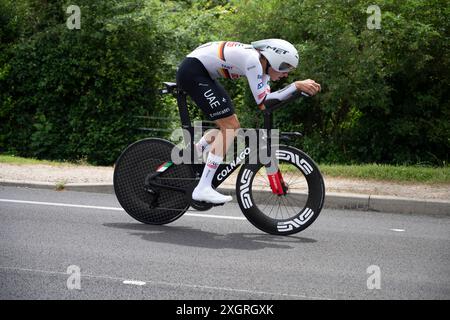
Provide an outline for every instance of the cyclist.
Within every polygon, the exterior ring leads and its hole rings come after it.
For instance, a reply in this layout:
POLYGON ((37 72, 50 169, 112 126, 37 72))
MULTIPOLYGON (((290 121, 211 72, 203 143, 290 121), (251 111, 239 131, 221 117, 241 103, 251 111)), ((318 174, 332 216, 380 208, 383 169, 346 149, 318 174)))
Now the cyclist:
POLYGON ((261 110, 265 108, 264 103, 271 99, 285 100, 296 91, 301 91, 313 96, 321 90, 321 86, 313 80, 296 81, 281 90, 274 92, 270 92, 269 80, 276 81, 288 76, 288 73, 297 67, 299 59, 297 49, 290 43, 281 39, 266 39, 246 44, 229 41, 223 41, 211 42, 201 45, 188 55, 179 66, 176 78, 178 86, 186 92, 201 109, 209 120, 213 120, 219 128, 219 134, 210 132, 203 136, 196 145, 199 152, 210 151, 200 180, 192 195, 193 200, 219 204, 231 201, 232 197, 221 194, 212 188, 211 183, 219 164, 223 161, 223 157, 234 138, 234 134, 230 135, 230 129, 233 134, 240 126, 239 121, 235 113, 230 97, 216 79, 221 78, 235 79, 243 76, 247 78, 256 103, 261 110))

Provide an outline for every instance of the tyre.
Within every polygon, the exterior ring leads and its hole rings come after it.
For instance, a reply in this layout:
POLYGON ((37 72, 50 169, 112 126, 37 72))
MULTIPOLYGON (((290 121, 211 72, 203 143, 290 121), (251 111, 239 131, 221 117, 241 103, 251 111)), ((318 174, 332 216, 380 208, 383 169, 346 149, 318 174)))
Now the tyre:
MULTIPOLYGON (((151 173, 155 172, 160 165, 170 160, 172 149, 176 148, 174 144, 166 140, 154 138, 149 138, 138 141, 132 144, 125 149, 116 162, 113 181, 115 194, 120 204, 129 215, 142 223, 158 225, 165 224, 173 221, 180 217, 190 206, 190 193, 189 197, 183 192, 161 188, 151 188, 155 193, 155 195, 145 190, 145 179, 151 173)), ((193 181, 194 177, 193 171, 189 165, 180 164, 171 166, 154 180, 159 184, 178 187, 189 188, 193 181)))
POLYGON ((239 205, 246 218, 256 227, 265 232, 276 235, 289 235, 302 231, 311 225, 319 215, 324 203, 325 191, 323 178, 317 166, 311 158, 300 150, 289 146, 280 146, 276 153, 283 179, 287 186, 287 193, 283 195, 274 194, 271 189, 264 165, 260 164, 247 164, 243 165, 237 177, 236 192, 239 205))

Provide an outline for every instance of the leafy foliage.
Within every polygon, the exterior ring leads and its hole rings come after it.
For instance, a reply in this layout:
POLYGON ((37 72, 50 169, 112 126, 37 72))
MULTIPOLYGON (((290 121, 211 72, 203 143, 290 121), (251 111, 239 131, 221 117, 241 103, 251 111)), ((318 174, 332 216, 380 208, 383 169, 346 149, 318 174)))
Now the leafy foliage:
MULTIPOLYGON (((448 15, 450 8, 448 1, 435 0, 431 1, 414 0, 404 1, 377 1, 381 11, 381 28, 372 30, 367 27, 369 2, 360 0, 338 1, 304 0, 248 2, 243 7, 241 1, 236 1, 237 11, 222 29, 230 31, 228 37, 233 36, 247 42, 257 39, 273 37, 283 38, 295 44, 300 52, 300 66, 288 81, 310 78, 322 84, 322 93, 315 98, 290 105, 277 115, 278 125, 287 130, 303 130, 306 134, 303 147, 320 161, 348 163, 356 162, 369 163, 418 163, 439 164, 448 163, 448 151, 450 147, 450 133, 448 88, 449 60, 448 15)), ((246 90, 246 105, 252 106, 251 97, 246 90)), ((274 84, 275 89, 286 84, 274 84)))
MULTIPOLYGON (((78 0, 77 4, 81 10, 81 30, 69 30, 66 25, 68 1, 46 0, 0 0, 0 151, 41 158, 75 160, 82 159, 99 164, 113 164, 121 149, 142 135, 136 129, 143 124, 136 116, 177 116, 175 100, 157 97, 156 91, 162 81, 174 81, 176 67, 185 55, 201 43, 217 40, 235 40, 247 43, 264 38, 283 38, 293 43, 300 51, 300 67, 287 79, 271 85, 274 91, 295 80, 311 78, 322 84, 322 93, 315 97, 294 103, 276 114, 276 121, 282 130, 301 130, 307 135, 300 145, 318 161, 336 163, 448 164, 450 146, 449 63, 449 2, 444 0, 381 0, 376 2, 381 10, 380 29, 369 29, 367 8, 371 3, 361 0, 332 1, 312 0, 220 1, 96 0, 78 0)), ((249 127, 262 124, 247 84, 244 80, 223 82, 232 97, 242 126, 249 127)), ((191 105, 191 113, 196 117, 203 117, 197 107, 191 105)), ((149 120, 146 126, 158 126, 157 120, 149 120)))

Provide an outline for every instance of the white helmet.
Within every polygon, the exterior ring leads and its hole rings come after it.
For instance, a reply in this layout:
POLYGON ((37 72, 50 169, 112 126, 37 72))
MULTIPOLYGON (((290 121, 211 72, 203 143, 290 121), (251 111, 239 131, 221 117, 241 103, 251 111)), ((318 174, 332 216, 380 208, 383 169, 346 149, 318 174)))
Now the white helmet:
POLYGON ((254 48, 260 50, 262 55, 267 59, 271 67, 275 70, 279 72, 287 72, 291 71, 297 67, 299 58, 298 53, 295 47, 290 43, 284 40, 280 39, 265 39, 263 40, 255 41, 251 43, 254 48))

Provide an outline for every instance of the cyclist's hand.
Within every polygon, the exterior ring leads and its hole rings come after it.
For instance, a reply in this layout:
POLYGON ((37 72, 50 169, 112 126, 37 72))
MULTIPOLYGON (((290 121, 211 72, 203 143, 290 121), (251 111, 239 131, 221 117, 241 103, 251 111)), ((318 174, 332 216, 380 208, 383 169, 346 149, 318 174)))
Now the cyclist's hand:
POLYGON ((313 80, 309 79, 301 81, 295 81, 295 84, 298 91, 301 91, 306 93, 311 96, 313 96, 317 94, 317 93, 321 91, 321 86, 313 80))

